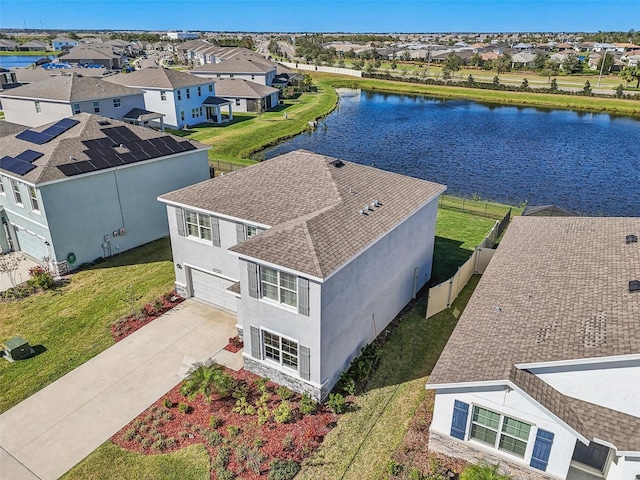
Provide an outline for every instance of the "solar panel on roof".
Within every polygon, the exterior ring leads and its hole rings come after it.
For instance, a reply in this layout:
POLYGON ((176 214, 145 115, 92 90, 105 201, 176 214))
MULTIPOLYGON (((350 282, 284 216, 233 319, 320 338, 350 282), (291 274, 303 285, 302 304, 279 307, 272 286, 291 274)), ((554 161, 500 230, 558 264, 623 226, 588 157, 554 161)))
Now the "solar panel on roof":
POLYGON ((0 161, 0 168, 5 170, 19 175, 23 175, 36 168, 36 166, 28 162, 15 158, 4 156, 0 161))
POLYGON ((16 136, 18 139, 32 143, 36 144, 41 145, 49 141, 53 137, 43 135, 37 132, 29 130, 25 130, 16 136))
POLYGON ((42 153, 28 149, 18 155, 17 156, 16 158, 23 160, 23 161, 31 163, 37 159, 43 156, 43 153, 42 153))
POLYGON ((81 123, 77 120, 68 118, 66 118, 57 122, 56 125, 61 127, 65 129, 65 131, 79 123, 81 123))
POLYGON ((49 135, 55 138, 66 131, 65 129, 56 125, 52 125, 46 129, 42 132, 40 132, 44 135, 49 135))
POLYGON ((72 164, 66 164, 57 166, 57 167, 64 175, 68 177, 70 176, 79 175, 81 172, 76 168, 75 164, 71 163, 72 164))
POLYGON ((75 162, 74 164, 78 170, 82 173, 87 173, 95 170, 94 166, 89 162, 87 161, 82 161, 78 162, 75 162))
POLYGON ((115 167, 123 165, 123 163, 121 159, 114 153, 103 157, 106 162, 109 163, 110 166, 115 167))
POLYGON ((126 127, 120 126, 121 127, 116 127, 121 135, 127 139, 129 141, 134 141, 139 140, 139 137, 133 132, 126 127))
POLYGON ((164 141, 168 148, 174 153, 181 151, 182 151, 182 149, 179 145, 177 141, 172 137, 166 137, 165 136, 164 141))
POLYGON ((183 147, 183 150, 181 151, 187 151, 196 149, 196 147, 192 145, 189 141, 181 141, 183 142, 179 142, 179 145, 183 147))
POLYGON ((140 161, 145 160, 150 158, 150 157, 145 151, 141 150, 133 152, 130 153, 135 156, 136 161, 140 161))
POLYGON ((138 161, 136 157, 131 153, 126 152, 128 153, 118 153, 117 156, 126 164, 134 163, 138 161))
POLYGON ((98 158, 91 158, 90 163, 94 166, 96 170, 100 170, 110 168, 111 166, 105 159, 101 157, 96 157, 98 158))

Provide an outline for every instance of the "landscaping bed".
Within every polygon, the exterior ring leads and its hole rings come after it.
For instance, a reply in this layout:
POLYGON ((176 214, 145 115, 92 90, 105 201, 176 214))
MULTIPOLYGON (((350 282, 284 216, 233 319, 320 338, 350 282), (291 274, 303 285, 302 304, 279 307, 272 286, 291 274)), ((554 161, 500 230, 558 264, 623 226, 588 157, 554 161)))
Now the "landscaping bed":
MULTIPOLYGON (((292 478, 281 472, 297 472, 300 463, 316 449, 340 417, 324 406, 316 403, 245 370, 235 372, 214 364, 215 371, 225 378, 230 376, 232 387, 223 395, 214 390, 201 390, 202 383, 198 383, 197 394, 185 396, 185 385, 195 387, 187 381, 174 388, 116 434, 110 441, 124 449, 146 455, 171 452, 199 444, 206 448, 211 458, 211 478, 234 478, 253 479, 266 478, 292 478), (274 470, 284 475, 274 477, 274 470)), ((204 373, 204 378, 211 378, 210 373, 204 373)), ((201 378, 195 372, 192 377, 201 378)))
POLYGON ((111 327, 111 333, 115 342, 119 342, 145 325, 156 319, 185 300, 174 291, 172 291, 155 299, 154 301, 146 304, 138 311, 132 313, 114 322, 111 327))

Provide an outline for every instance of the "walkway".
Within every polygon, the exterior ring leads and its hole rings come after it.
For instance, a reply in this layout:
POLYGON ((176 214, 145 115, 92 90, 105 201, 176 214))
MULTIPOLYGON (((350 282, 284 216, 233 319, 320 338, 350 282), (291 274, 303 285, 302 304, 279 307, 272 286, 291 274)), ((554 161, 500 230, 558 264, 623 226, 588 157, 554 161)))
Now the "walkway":
MULTIPOLYGON (((22 256, 24 258, 20 263, 19 267, 14 274, 16 284, 20 284, 27 281, 30 278, 29 273, 29 269, 38 265, 36 261, 20 252, 14 252, 5 254, 10 258, 22 256)), ((11 280, 8 273, 0 273, 0 293, 13 287, 11 280)))
POLYGON ((52 480, 57 479, 123 427, 184 378, 192 365, 213 358, 218 362, 236 370, 242 367, 242 352, 234 354, 223 350, 229 338, 236 335, 236 318, 232 315, 210 308, 193 300, 188 300, 172 310, 14 407, 0 416, 0 478, 16 480, 52 480))

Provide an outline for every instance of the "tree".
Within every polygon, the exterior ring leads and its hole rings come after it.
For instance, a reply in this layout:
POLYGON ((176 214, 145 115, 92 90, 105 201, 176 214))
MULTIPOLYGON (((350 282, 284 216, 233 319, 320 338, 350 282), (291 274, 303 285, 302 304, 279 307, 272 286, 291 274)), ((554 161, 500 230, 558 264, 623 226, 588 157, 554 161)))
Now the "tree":
POLYGON ((544 69, 548 60, 549 60, 549 55, 545 52, 540 52, 535 55, 535 57, 533 61, 533 65, 535 70, 539 71, 544 69))
POLYGON ((394 70, 397 68, 397 62, 395 58, 396 57, 394 57, 391 62, 391 69, 394 70))
POLYGON ((581 72, 583 68, 583 64, 580 60, 576 55, 568 55, 563 62, 562 65, 563 70, 568 74, 571 74, 581 72))
POLYGON ((27 260, 23 255, 15 254, 5 254, 0 256, 0 274, 6 274, 9 279, 12 286, 14 287, 17 285, 16 280, 16 274, 19 268, 22 261, 27 260))
POLYGON ((603 73, 608 74, 610 71, 612 67, 614 62, 614 58, 613 55, 608 52, 606 52, 600 59, 598 62, 597 69, 598 71, 602 71, 603 73), (604 66, 603 68, 603 64, 604 62, 604 66))
POLYGON ((372 61, 370 61, 366 63, 365 72, 370 75, 374 73, 376 69, 372 61))
POLYGON ((401 59, 405 61, 409 61, 411 60, 411 56, 409 51, 408 50, 404 50, 402 54, 401 59))
POLYGON ((471 86, 475 85, 475 81, 474 77, 470 74, 467 79, 467 84, 471 86))
POLYGON ((617 88, 615 90, 615 94, 616 98, 622 98, 624 95, 624 88, 622 84, 619 84, 617 88))
POLYGON ((557 81, 556 78, 553 78, 550 83, 550 87, 549 88, 552 92, 556 92, 558 89, 557 81))
POLYGON ((506 53, 496 59, 494 63, 494 67, 498 77, 502 73, 509 70, 512 62, 512 56, 506 53))
POLYGON ((80 38, 75 32, 71 32, 66 36, 70 39, 75 40, 79 40, 80 38))
POLYGON ((620 73, 620 77, 626 82, 626 86, 628 87, 629 83, 633 81, 637 81, 636 88, 640 88, 640 66, 628 66, 623 69, 620 73))
POLYGON ((312 86, 313 86, 313 80, 310 74, 309 73, 305 73, 304 75, 302 84, 303 84, 304 91, 310 91, 312 86))
POLYGON ((212 393, 216 393, 222 397, 230 396, 236 387, 237 383, 233 377, 225 372, 223 367, 218 364, 214 363, 210 365, 196 364, 195 368, 183 382, 180 388, 181 394, 190 398, 195 398, 198 394, 202 394, 208 402, 211 402, 212 393))
POLYGON ((449 74, 454 74, 460 70, 463 63, 462 59, 454 53, 450 53, 446 58, 444 62, 442 71, 445 78, 448 78, 449 74))
POLYGON ((524 78, 523 80, 520 88, 524 91, 530 90, 529 89, 529 83, 527 78, 524 78))
POLYGON ((540 71, 540 74, 548 77, 548 82, 552 81, 551 80, 551 76, 554 76, 558 74, 559 70, 559 66, 557 62, 553 60, 549 59, 545 64, 545 65, 542 71, 540 71))
POLYGON ((589 80, 587 80, 583 88, 583 94, 586 95, 590 96, 592 95, 592 91, 591 86, 589 80))
POLYGON ((493 82, 492 82, 495 87, 499 87, 500 85, 500 81, 498 76, 497 75, 493 77, 493 82))
POLYGON ((483 65, 483 61, 482 56, 478 53, 474 53, 469 59, 469 63, 471 66, 480 67, 483 65))

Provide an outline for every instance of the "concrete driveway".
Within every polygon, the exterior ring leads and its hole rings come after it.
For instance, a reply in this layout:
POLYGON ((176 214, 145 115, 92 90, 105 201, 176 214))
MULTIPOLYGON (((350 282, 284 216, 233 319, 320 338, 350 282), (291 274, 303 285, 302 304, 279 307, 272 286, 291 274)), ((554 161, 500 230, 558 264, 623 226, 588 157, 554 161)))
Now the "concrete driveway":
POLYGON ((222 350, 230 337, 236 335, 236 317, 192 300, 188 300, 6 412, 0 416, 0 479, 25 480, 30 479, 53 480, 61 476, 182 380, 192 365, 213 358, 219 363, 237 370, 242 367, 241 351, 235 354, 222 350))
MULTIPOLYGON (((29 269, 39 264, 36 261, 26 256, 20 252, 11 252, 11 253, 4 254, 10 257, 14 257, 19 255, 25 258, 20 263, 19 267, 15 274, 16 285, 25 282, 29 279, 29 269)), ((7 290, 13 286, 7 273, 0 273, 0 292, 7 290)))

